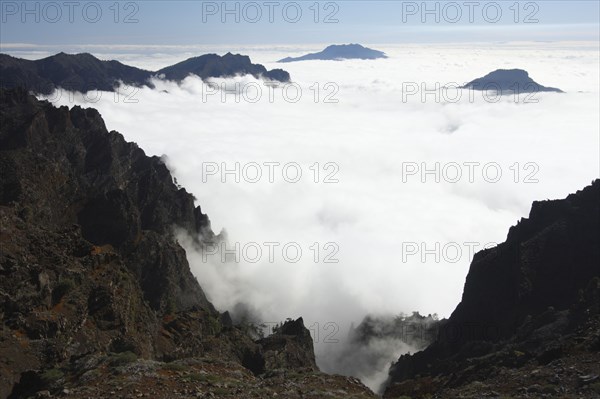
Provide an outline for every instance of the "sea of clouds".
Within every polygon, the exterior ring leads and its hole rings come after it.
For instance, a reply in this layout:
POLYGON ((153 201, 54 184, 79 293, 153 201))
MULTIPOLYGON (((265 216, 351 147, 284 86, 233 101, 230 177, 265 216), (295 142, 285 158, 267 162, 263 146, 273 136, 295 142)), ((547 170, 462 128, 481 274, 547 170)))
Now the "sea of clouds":
MULTIPOLYGON (((290 72, 294 84, 270 88, 264 82, 247 76, 203 82, 194 76, 179 84, 155 80, 156 89, 121 88, 121 94, 57 95, 49 96, 58 105, 94 107, 100 111, 109 130, 117 130, 151 155, 163 156, 178 182, 197 197, 197 204, 209 215, 215 233, 225 229, 230 253, 238 244, 240 258, 212 247, 209 255, 197 252, 188 237, 180 236, 195 276, 215 306, 224 312, 243 302, 259 321, 268 323, 301 316, 314 335, 318 363, 324 371, 349 372, 337 362, 352 323, 358 323, 366 314, 391 315, 416 310, 448 317, 460 300, 473 251, 504 241, 509 227, 528 214, 532 201, 559 198, 584 187, 599 176, 599 61, 597 43, 498 43, 494 45, 426 45, 370 46, 386 52, 390 58, 371 61, 310 61, 277 65, 276 60, 324 48, 319 46, 267 48, 263 47, 187 49, 96 49, 93 54, 154 70, 203 52, 242 52, 269 69, 280 67, 290 72), (421 97, 423 88, 460 85, 500 68, 523 68, 541 85, 561 88, 566 94, 546 93, 501 97, 451 89, 421 97), (239 163, 240 183, 233 174, 220 175, 224 168, 233 170, 239 163), (422 175, 423 169, 434 170, 441 172, 438 183, 434 172, 422 175), (263 177, 255 182, 258 170, 263 177)), ((388 363, 410 348, 394 340, 375 344, 388 363)), ((374 388, 385 378, 386 368, 360 377, 374 388)))

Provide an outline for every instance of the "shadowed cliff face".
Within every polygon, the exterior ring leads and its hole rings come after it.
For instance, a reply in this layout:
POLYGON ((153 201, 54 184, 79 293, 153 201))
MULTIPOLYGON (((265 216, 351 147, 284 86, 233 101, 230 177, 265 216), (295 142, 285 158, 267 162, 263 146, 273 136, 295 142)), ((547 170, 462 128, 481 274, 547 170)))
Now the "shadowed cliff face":
MULTIPOLYGON (((589 355, 599 360, 597 351, 600 286, 600 180, 596 180, 592 185, 562 200, 534 202, 528 219, 523 219, 509 230, 506 242, 475 254, 466 280, 462 300, 448 320, 443 323, 437 340, 423 352, 402 356, 390 371, 391 381, 385 396, 394 398, 405 392, 428 394, 452 387, 463 387, 475 381, 498 372, 495 366, 523 367, 529 364, 544 364, 570 353, 570 358, 576 365, 580 359, 570 352, 574 343, 573 334, 581 334, 579 344, 585 341, 592 352, 584 352, 581 356, 589 355), (429 381, 427 390, 419 391, 416 386, 421 378, 436 378, 429 381), (596 327, 596 333, 586 334, 586 329, 596 327)), ((594 374, 599 371, 596 364, 594 374)))
POLYGON ((0 398, 19 398, 47 394, 79 397, 112 398, 118 390, 124 397, 142 394, 155 398, 188 397, 199 393, 228 398, 243 392, 250 398, 264 397, 266 390, 290 398, 303 396, 288 386, 294 384, 307 391, 334 392, 344 388, 356 398, 373 397, 369 390, 352 379, 321 374, 316 367, 310 334, 300 319, 286 324, 277 334, 255 342, 242 326, 235 326, 213 308, 190 271, 185 252, 174 237, 174 229, 183 230, 202 244, 221 239, 213 234, 208 218, 194 203, 194 197, 176 185, 161 159, 147 156, 135 144, 126 142, 118 132, 108 132, 97 110, 54 106, 29 95, 23 90, 0 90, 0 220, 2 228, 0 237, 0 398))
POLYGON ((160 159, 147 157, 135 144, 127 143, 119 133, 107 131, 99 113, 93 109, 55 108, 47 102, 40 102, 22 90, 2 91, 0 106, 0 163, 3 172, 0 182, 0 213, 2 224, 0 267, 0 309, 3 323, 1 357, 17 364, 3 365, 0 397, 4 397, 24 371, 40 369, 101 351, 130 351, 144 357, 164 358, 184 356, 187 351, 180 349, 182 327, 165 338, 161 331, 170 329, 162 318, 186 312, 193 312, 187 328, 200 330, 189 339, 187 353, 201 354, 203 349, 194 342, 202 341, 207 334, 207 328, 218 316, 189 269, 184 251, 173 238, 172 230, 175 225, 205 240, 215 239, 207 217, 195 206, 193 197, 173 183, 169 172, 160 159), (11 354, 4 352, 12 346, 20 349, 11 354))
POLYGON ((179 310, 196 306, 206 309, 211 308, 194 277, 190 274, 183 250, 173 242, 172 229, 176 226, 184 229, 193 236, 202 235, 208 240, 214 239, 208 218, 194 204, 194 198, 184 190, 176 187, 166 166, 157 157, 148 157, 134 143, 127 143, 119 133, 107 131, 97 110, 75 107, 71 110, 65 107, 55 108, 46 102, 38 102, 21 91, 3 93, 1 114, 3 125, 0 135, 0 145, 2 149, 2 163, 7 171, 2 180, 1 193, 2 205, 17 205, 27 223, 52 230, 68 228, 75 224, 79 225, 82 237, 94 245, 109 247, 127 260, 127 266, 144 280, 164 281, 167 274, 181 276, 178 281, 170 281, 163 286, 145 286, 144 295, 153 301, 155 310, 165 311, 168 301, 174 300, 179 310))

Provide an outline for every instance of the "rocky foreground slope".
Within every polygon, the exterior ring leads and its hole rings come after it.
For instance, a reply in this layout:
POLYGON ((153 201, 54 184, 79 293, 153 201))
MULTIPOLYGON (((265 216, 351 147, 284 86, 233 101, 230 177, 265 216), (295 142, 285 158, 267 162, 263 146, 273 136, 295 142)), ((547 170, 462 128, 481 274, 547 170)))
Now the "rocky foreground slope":
POLYGON ((479 398, 483 397, 522 398, 600 398, 600 179, 586 188, 561 200, 534 202, 529 216, 510 229, 505 243, 475 254, 466 280, 462 300, 449 319, 441 323, 437 339, 424 351, 401 357, 392 368, 385 398, 409 397, 414 398, 479 398))
POLYGON ((54 397, 93 398, 188 398, 195 397, 262 398, 275 396, 285 398, 368 398, 374 395, 356 379, 321 374, 316 366, 311 337, 301 319, 286 322, 274 335, 254 341, 243 326, 233 326, 227 314, 220 314, 210 303, 190 271, 185 252, 172 233, 175 226, 197 237, 200 244, 220 239, 211 231, 209 219, 194 203, 194 197, 175 184, 166 166, 156 157, 148 157, 136 144, 126 142, 118 132, 108 132, 100 115, 95 109, 56 107, 19 90, 0 90, 0 326, 0 398, 54 397))

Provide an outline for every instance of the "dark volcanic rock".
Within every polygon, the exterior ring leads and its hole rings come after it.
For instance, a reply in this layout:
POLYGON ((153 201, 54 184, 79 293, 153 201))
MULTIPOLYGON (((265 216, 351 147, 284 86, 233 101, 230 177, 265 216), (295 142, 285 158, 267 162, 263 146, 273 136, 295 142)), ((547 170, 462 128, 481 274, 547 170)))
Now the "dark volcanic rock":
POLYGON ((207 217, 195 206, 193 197, 175 185, 166 167, 159 158, 146 156, 135 144, 127 143, 119 133, 107 131, 99 113, 93 109, 54 107, 46 102, 40 102, 22 90, 1 91, 0 163, 4 172, 0 181, 0 216, 2 223, 0 266, 0 313, 3 322, 1 335, 6 343, 23 349, 18 355, 9 355, 0 347, 1 358, 20 365, 1 369, 0 397, 4 397, 21 373, 62 363, 71 358, 96 352, 129 350, 146 357, 163 357, 158 339, 163 316, 196 309, 204 314, 197 325, 208 324, 218 316, 190 271, 183 249, 176 243, 172 228, 178 227, 207 240, 215 240, 207 217))
MULTIPOLYGON (((126 258, 131 254, 143 255, 149 251, 140 251, 155 233, 164 236, 173 241, 172 229, 177 226, 194 235, 203 235, 210 239, 214 238, 208 219, 194 204, 193 196, 176 186, 167 168, 158 157, 149 157, 135 144, 126 142, 119 133, 107 131, 97 110, 77 107, 70 110, 66 107, 55 108, 50 104, 33 100, 21 91, 4 92, 1 112, 3 126, 0 132, 0 144, 3 148, 2 161, 12 172, 0 187, 4 206, 15 202, 28 212, 28 222, 47 229, 60 229, 76 224, 80 226, 82 237, 97 247, 110 247, 126 258)), ((197 283, 190 273, 184 254, 171 251, 172 256, 162 256, 163 267, 177 267, 177 276, 186 273, 188 281, 178 282, 162 291, 151 290, 147 295, 162 303, 164 294, 182 304, 190 302, 189 297, 197 298, 189 304, 207 308, 208 304, 197 283), (177 295, 174 294, 182 286, 188 287, 177 295)), ((127 265, 134 271, 140 268, 136 263, 145 264, 144 256, 134 256, 135 260, 127 265)), ((154 242, 153 248, 160 250, 161 246, 154 242)))
POLYGON ((396 397, 411 391, 414 395, 416 387, 427 383, 428 391, 419 391, 419 397, 452 388, 461 387, 496 374, 493 368, 502 366, 508 368, 523 367, 532 362, 544 365, 562 357, 577 364, 585 354, 578 354, 583 341, 593 347, 597 334, 592 326, 600 326, 600 197, 600 180, 595 180, 592 185, 562 200, 534 202, 529 216, 510 229, 506 241, 494 248, 483 250, 474 256, 465 284, 462 300, 450 317, 441 327, 436 341, 422 352, 402 356, 390 371, 391 382, 385 397, 396 397))
POLYGON ((188 75, 193 74, 198 76, 202 79, 220 77, 228 77, 245 74, 249 74, 257 78, 262 77, 271 80, 286 82, 290 81, 290 75, 285 71, 278 69, 268 71, 263 65, 257 64, 252 64, 249 57, 237 54, 226 53, 223 57, 216 54, 208 54, 188 59, 177 64, 162 69, 157 72, 158 75, 164 75, 165 79, 179 81, 185 79, 188 75))
POLYGON ((321 52, 308 54, 298 57, 288 57, 278 61, 282 63, 309 60, 333 60, 356 59, 369 60, 383 58, 388 58, 383 52, 367 48, 357 44, 348 44, 346 45, 330 45, 321 52))
POLYGON ((562 93, 563 91, 556 88, 543 86, 535 82, 529 75, 527 71, 519 69, 512 69, 508 70, 500 69, 490 73, 483 77, 473 80, 461 88, 477 90, 490 90, 502 93, 525 93, 548 92, 555 92, 562 93))
POLYGON ((311 372, 318 370, 315 360, 312 336, 309 330, 304 326, 302 317, 294 321, 290 319, 278 326, 274 328, 273 334, 265 338, 260 339, 256 341, 257 345, 244 353, 243 365, 250 370, 256 375, 262 375, 268 372, 274 372, 289 369, 301 370, 311 372))
POLYGON ((249 57, 229 53, 221 57, 215 54, 209 54, 189 59, 180 63, 164 68, 157 72, 148 71, 125 65, 117 61, 101 61, 89 53, 75 54, 60 53, 53 56, 34 61, 16 58, 5 54, 0 54, 0 88, 24 88, 35 93, 49 94, 59 87, 69 91, 87 92, 91 90, 112 91, 122 83, 137 87, 146 86, 152 87, 150 77, 163 74, 169 80, 180 81, 192 74, 204 79, 212 77, 228 77, 244 74, 250 74, 257 78, 283 82, 291 81, 289 74, 281 69, 268 70, 261 64, 252 64, 249 57))
POLYGON ((301 318, 294 320, 289 320, 275 330, 272 335, 256 342, 261 346, 261 353, 265 370, 283 369, 307 369, 313 371, 318 370, 315 360, 313 344, 313 339, 308 329, 304 326, 303 319, 301 318))

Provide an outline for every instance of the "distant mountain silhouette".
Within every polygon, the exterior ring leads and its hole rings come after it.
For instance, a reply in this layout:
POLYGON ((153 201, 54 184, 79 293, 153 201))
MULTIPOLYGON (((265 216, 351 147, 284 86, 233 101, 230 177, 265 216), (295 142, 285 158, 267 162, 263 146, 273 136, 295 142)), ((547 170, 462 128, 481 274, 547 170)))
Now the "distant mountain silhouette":
POLYGON ((239 74, 249 74, 257 78, 261 77, 271 80, 286 82, 290 80, 289 73, 281 69, 276 69, 269 71, 262 65, 258 64, 252 64, 249 57, 237 54, 228 53, 221 57, 216 54, 208 54, 197 57, 190 58, 177 64, 162 69, 157 72, 158 75, 164 75, 166 79, 179 81, 191 74, 195 74, 203 79, 227 76, 233 76, 239 74))
POLYGON ((149 80, 154 75, 164 75, 168 80, 180 81, 192 74, 196 75, 203 79, 211 77, 227 77, 242 74, 250 74, 257 78, 286 82, 290 80, 290 76, 286 71, 279 69, 269 71, 263 66, 259 64, 252 64, 249 57, 228 53, 222 57, 214 53, 192 58, 172 66, 164 68, 157 72, 149 71, 126 65, 116 61, 103 61, 88 53, 76 54, 66 54, 62 52, 52 56, 35 61, 16 58, 6 54, 0 54, 0 87, 5 88, 22 87, 30 91, 42 94, 50 94, 58 87, 73 91, 85 92, 92 90, 113 91, 121 82, 133 86, 152 86, 149 80))
POLYGON ((330 45, 321 52, 308 54, 298 57, 288 57, 277 61, 283 63, 308 60, 332 60, 355 59, 372 59, 387 58, 384 52, 367 48, 359 44, 349 44, 345 45, 330 45))
POLYGON ((62 87, 68 90, 84 92, 90 90, 112 91, 120 81, 126 84, 138 86, 144 85, 151 76, 153 72, 125 65, 117 61, 101 61, 89 53, 75 54, 66 54, 62 52, 52 56, 34 61, 17 58, 4 54, 0 54, 0 85, 4 88, 23 87, 28 90, 43 94, 49 94, 57 87, 62 87))
POLYGON ((563 91, 557 88, 543 86, 534 81, 529 75, 527 71, 520 69, 513 69, 507 70, 503 69, 499 69, 488 74, 483 77, 474 80, 462 87, 477 90, 493 90, 501 92, 515 92, 522 93, 545 92, 556 92, 563 93, 563 91))

